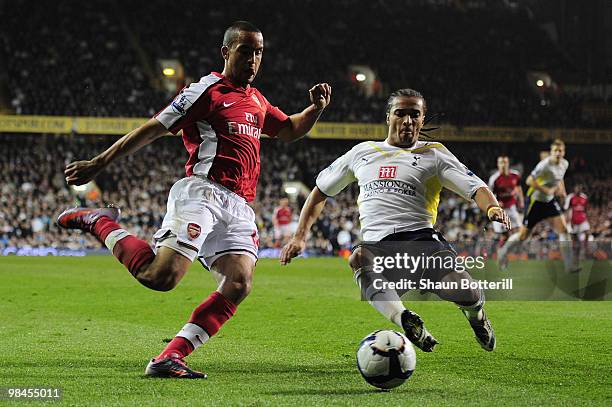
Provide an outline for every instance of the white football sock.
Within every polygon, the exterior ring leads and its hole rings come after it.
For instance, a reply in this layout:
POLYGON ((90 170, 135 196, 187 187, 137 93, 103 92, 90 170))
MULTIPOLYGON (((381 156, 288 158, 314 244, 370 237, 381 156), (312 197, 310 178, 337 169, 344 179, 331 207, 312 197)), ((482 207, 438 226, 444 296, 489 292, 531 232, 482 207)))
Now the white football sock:
POLYGON ((372 301, 368 301, 377 311, 390 321, 397 325, 397 326, 402 327, 401 320, 401 315, 406 309, 401 301, 390 301, 386 300, 378 301, 374 300, 372 301))
POLYGON ((574 265, 573 262, 572 246, 572 242, 571 235, 567 233, 559 233, 559 246, 565 266, 565 270, 567 271, 571 270, 574 265))
POLYGON ((516 247, 521 244, 520 236, 520 232, 517 232, 509 237, 505 244, 502 247, 498 253, 502 256, 506 256, 508 252, 516 247))
MULTIPOLYGON (((402 328, 401 319, 401 315, 404 310, 406 310, 398 295, 394 292, 388 292, 381 290, 375 290, 371 286, 364 294, 370 305, 371 305, 381 314, 390 321, 402 328)), ((354 277, 355 281, 360 288, 362 288, 362 273, 367 272, 368 268, 362 268, 354 271, 354 277)))
POLYGON ((479 298, 474 304, 470 305, 463 305, 457 304, 460 309, 466 312, 469 319, 473 321, 475 320, 479 321, 482 320, 484 315, 482 311, 485 303, 485 297, 483 289, 479 289, 479 298))
POLYGON ((107 236, 104 242, 104 243, 109 250, 110 250, 112 254, 113 252, 114 247, 118 241, 126 237, 131 235, 130 233, 123 229, 118 229, 111 231, 107 236))
POLYGON ((204 329, 197 325, 192 323, 187 323, 176 335, 177 337, 181 337, 189 341, 195 350, 207 342, 210 338, 204 329))

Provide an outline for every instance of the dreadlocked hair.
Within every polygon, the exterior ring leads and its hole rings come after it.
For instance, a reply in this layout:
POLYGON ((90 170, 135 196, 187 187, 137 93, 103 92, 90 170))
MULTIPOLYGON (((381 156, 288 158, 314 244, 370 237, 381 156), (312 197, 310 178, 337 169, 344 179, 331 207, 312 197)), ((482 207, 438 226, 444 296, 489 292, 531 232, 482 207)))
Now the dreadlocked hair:
POLYGON ((424 127, 433 121, 442 117, 446 114, 442 112, 439 113, 435 113, 431 115, 428 116, 426 115, 424 123, 419 133, 419 137, 422 137, 428 140, 432 140, 433 138, 429 133, 431 132, 439 129, 439 126, 435 127, 424 127))

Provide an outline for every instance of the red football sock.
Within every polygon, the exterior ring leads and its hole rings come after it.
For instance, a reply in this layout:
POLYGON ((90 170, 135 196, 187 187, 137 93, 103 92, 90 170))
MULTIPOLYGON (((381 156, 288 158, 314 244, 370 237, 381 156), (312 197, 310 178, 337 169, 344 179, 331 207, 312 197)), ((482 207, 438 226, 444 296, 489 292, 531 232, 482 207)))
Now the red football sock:
POLYGON ((108 217, 107 216, 103 216, 98 219, 94 225, 92 232, 101 242, 104 242, 109 233, 115 230, 122 229, 120 225, 108 217))
POLYGON ((194 310, 188 323, 170 343, 166 347, 156 359, 157 360, 167 357, 177 357, 182 358, 188 355, 218 332, 221 327, 227 320, 233 316, 236 310, 236 305, 220 293, 215 291, 201 304, 194 310))
POLYGON ((155 254, 148 243, 131 235, 130 235, 118 241, 117 242, 113 250, 113 254, 129 271, 132 275, 136 275, 143 265, 151 263, 155 259, 155 254))
POLYGON ((179 358, 181 359, 193 352, 194 349, 190 342, 185 338, 176 336, 166 346, 162 353, 155 358, 155 360, 160 360, 166 358, 179 358))
MULTIPOLYGON (((116 242, 113 250, 113 254, 129 271, 133 276, 137 273, 143 265, 151 263, 155 257, 155 254, 148 243, 131 235, 129 235, 116 242)), ((111 232, 123 228, 109 217, 101 217, 95 224, 93 228, 93 234, 103 242, 111 232)))

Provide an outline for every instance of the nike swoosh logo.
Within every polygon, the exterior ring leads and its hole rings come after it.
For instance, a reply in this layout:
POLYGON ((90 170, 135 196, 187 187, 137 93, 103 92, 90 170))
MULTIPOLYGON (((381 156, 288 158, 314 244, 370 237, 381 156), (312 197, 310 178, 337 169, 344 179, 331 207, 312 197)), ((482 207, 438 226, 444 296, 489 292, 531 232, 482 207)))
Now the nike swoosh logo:
POLYGON ((226 107, 228 107, 236 103, 236 102, 229 103, 223 102, 223 106, 226 107))

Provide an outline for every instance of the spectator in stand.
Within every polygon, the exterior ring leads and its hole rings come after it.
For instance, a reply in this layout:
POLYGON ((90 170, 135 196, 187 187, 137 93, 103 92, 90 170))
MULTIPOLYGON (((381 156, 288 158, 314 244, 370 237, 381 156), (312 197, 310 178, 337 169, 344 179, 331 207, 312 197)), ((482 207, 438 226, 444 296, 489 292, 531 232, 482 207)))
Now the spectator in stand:
POLYGON ((219 27, 236 15, 248 15, 251 20, 266 23, 267 52, 276 54, 265 67, 267 74, 258 87, 290 112, 301 108, 293 97, 321 77, 328 77, 340 97, 326 114, 326 120, 346 122, 377 122, 385 107, 385 98, 377 92, 367 92, 354 81, 348 66, 368 64, 377 75, 377 81, 390 89, 412 84, 431 97, 429 105, 446 114, 445 121, 457 125, 610 127, 611 121, 584 116, 582 106, 590 99, 562 93, 541 95, 533 91, 526 79, 527 71, 535 67, 558 78, 575 71, 574 63, 520 7, 499 7, 497 2, 478 2, 480 7, 464 7, 446 2, 422 2, 406 7, 404 2, 375 0, 355 6, 352 0, 325 1, 321 0, 288 1, 260 0, 255 8, 250 0, 226 1, 221 9, 210 2, 195 0, 183 0, 181 9, 167 14, 167 4, 161 0, 134 0, 129 2, 95 0, 77 3, 61 0, 49 8, 32 8, 26 0, 0 1, 0 15, 12 16, 2 21, 5 35, 0 38, 0 60, 5 61, 10 103, 16 114, 150 117, 168 97, 163 88, 150 85, 159 82, 158 59, 175 59, 183 64, 187 76, 193 77, 210 70, 214 63, 211 57, 219 27), (419 58, 413 58, 400 47, 390 47, 386 40, 391 36, 403 37, 407 25, 412 27, 411 33, 419 58), (318 61, 316 65, 295 63, 308 58, 318 61), (291 41, 292 49, 281 49, 278 44, 291 41), (279 87, 274 80, 283 77, 285 86, 279 87), (470 95, 470 103, 462 103, 465 94, 470 95))
MULTIPOLYGON (((62 174, 64 164, 78 157, 89 156, 111 144, 114 139, 106 137, 0 134, 0 215, 0 251, 8 247, 19 248, 102 248, 99 242, 84 234, 78 235, 78 240, 55 226, 51 216, 75 200, 75 193, 65 185, 62 174), (24 143, 31 146, 26 156, 21 153, 24 143)), ((150 236, 159 228, 165 209, 165 197, 173 182, 182 176, 179 167, 159 164, 184 160, 180 145, 169 137, 162 148, 152 149, 148 148, 129 159, 113 165, 95 180, 101 191, 100 202, 115 203, 122 208, 126 226, 141 236, 150 236), (131 177, 122 177, 128 170, 131 177)), ((357 141, 321 140, 306 139, 291 145, 294 153, 289 153, 289 146, 262 138, 262 172, 254 209, 260 229, 260 248, 274 247, 273 212, 282 195, 282 181, 300 181, 311 188, 316 173, 333 161, 335 157, 352 147, 357 141)), ((612 164, 604 149, 595 149, 588 145, 572 145, 568 159, 571 163, 566 180, 569 189, 578 183, 590 186, 588 219, 591 229, 587 238, 591 240, 612 241, 612 164)), ((308 248, 314 253, 331 254, 346 243, 346 233, 350 228, 351 245, 360 240, 357 208, 354 204, 357 198, 357 190, 355 186, 331 199, 325 215, 314 225, 308 248)), ((442 195, 436 228, 451 241, 491 239, 492 230, 485 230, 485 223, 470 204, 450 195, 442 195)), ((494 157, 506 151, 513 163, 522 163, 525 168, 533 167, 536 162, 527 160, 524 151, 538 151, 540 144, 484 143, 444 143, 465 159, 466 165, 483 178, 487 178, 489 165, 482 157, 494 157)), ((538 225, 534 231, 535 239, 545 239, 548 234, 547 225, 538 225)))

